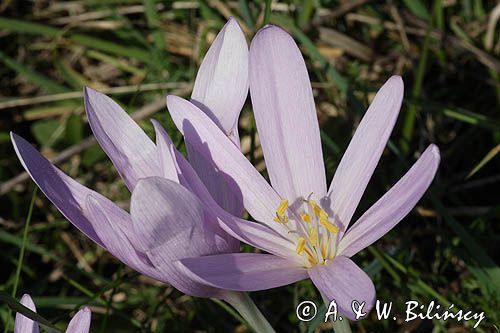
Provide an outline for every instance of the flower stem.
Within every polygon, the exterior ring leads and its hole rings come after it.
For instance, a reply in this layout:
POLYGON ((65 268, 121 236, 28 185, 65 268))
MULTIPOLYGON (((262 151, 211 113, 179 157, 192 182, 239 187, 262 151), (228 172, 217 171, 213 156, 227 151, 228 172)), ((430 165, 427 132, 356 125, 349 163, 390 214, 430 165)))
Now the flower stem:
MULTIPOLYGON (((333 318, 329 319, 332 323, 333 327, 335 333, 351 333, 351 329, 350 326, 349 321, 345 315, 344 317, 341 313, 340 316, 344 319, 340 321, 338 317, 334 322, 333 318)), ((328 309, 330 302, 327 297, 325 297, 322 293, 321 295, 325 304, 327 308, 328 309)))
POLYGON ((247 322, 255 332, 262 333, 276 333, 272 327, 267 320, 260 311, 247 293, 239 292, 226 292, 223 297, 224 302, 225 301, 235 308, 238 312, 247 322))
POLYGON ((350 327, 349 320, 344 316, 342 321, 340 320, 338 320, 334 322, 333 323, 334 332, 337 333, 351 333, 351 329, 350 327))

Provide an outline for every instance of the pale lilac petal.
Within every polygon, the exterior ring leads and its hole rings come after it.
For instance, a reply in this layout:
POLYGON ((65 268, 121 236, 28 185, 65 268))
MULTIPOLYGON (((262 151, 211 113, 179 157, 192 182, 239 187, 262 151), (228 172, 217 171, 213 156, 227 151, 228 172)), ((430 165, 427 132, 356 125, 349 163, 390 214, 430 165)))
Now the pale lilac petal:
MULTIPOLYGON (((244 220, 231 215, 222 209, 214 200, 191 166, 180 153, 173 148, 173 154, 175 154, 177 167, 179 174, 180 183, 187 188, 197 196, 205 207, 216 215, 220 225, 228 234, 229 241, 234 241, 237 239, 268 252, 278 255, 293 261, 303 262, 295 253, 295 245, 287 239, 265 225, 244 220)), ((236 252, 239 247, 239 242, 235 241, 232 253, 236 252)))
POLYGON ((99 221, 94 228, 103 242, 106 249, 113 255, 125 264, 135 270, 161 281, 166 282, 166 279, 156 271, 145 254, 143 253, 134 245, 139 242, 131 229, 127 234, 121 226, 124 224, 131 225, 131 217, 116 206, 104 205, 92 195, 88 195, 86 203, 85 210, 86 215, 91 217, 92 220, 99 221))
POLYGON ((80 184, 65 174, 53 165, 46 159, 24 139, 11 132, 11 139, 17 154, 23 166, 37 185, 47 197, 71 223, 95 242, 104 247, 103 243, 97 235, 91 222, 83 213, 86 197, 91 194, 97 198, 108 200, 98 193, 91 190, 80 184))
MULTIPOLYGON (((211 212, 210 216, 206 216, 206 218, 217 219, 216 215, 219 216, 230 216, 232 219, 232 215, 228 214, 225 210, 221 208, 208 191, 205 185, 201 180, 196 172, 191 165, 175 147, 174 145, 171 145, 171 156, 175 157, 173 159, 179 178, 179 183, 185 187, 197 196, 207 211, 211 212)), ((225 238, 232 249, 230 252, 238 252, 240 243, 238 239, 234 238, 228 234, 220 235, 225 238)))
POLYGON ((350 320, 355 320, 355 315, 352 310, 352 302, 356 300, 360 304, 364 302, 363 312, 367 313, 372 309, 375 302, 375 287, 369 276, 350 259, 343 256, 337 256, 332 261, 328 261, 325 265, 318 265, 310 269, 309 272, 311 279, 322 295, 330 301, 335 300, 337 304, 339 312, 341 316, 347 316, 350 320))
POLYGON ((346 229, 371 177, 385 147, 396 121, 402 101, 404 88, 402 79, 398 76, 393 76, 386 82, 378 92, 359 125, 336 171, 328 193, 330 203, 331 213, 339 224, 346 229))
MULTIPOLYGON (((197 105, 229 136, 238 140, 237 129, 237 123, 239 115, 248 94, 248 46, 243 32, 234 18, 230 18, 218 35, 209 49, 201 65, 196 78, 191 97, 193 102, 197 105)), ((239 141, 234 142, 239 146, 239 141)))
POLYGON ((112 161, 130 191, 132 191, 139 179, 150 176, 155 176, 160 175, 160 169, 157 156, 156 147, 152 141, 127 113, 115 102, 107 96, 89 88, 85 88, 85 106, 89 123, 96 138, 103 149, 112 161))
POLYGON ((162 172, 161 175, 165 178, 171 180, 175 182, 179 182, 176 166, 174 161, 175 157, 172 153, 171 147, 174 146, 173 143, 165 130, 160 123, 153 119, 151 121, 155 129, 156 137, 156 142, 159 161, 160 167, 162 172))
POLYGON ((367 247, 379 239, 388 232, 410 212, 425 192, 431 183, 434 177, 438 167, 440 159, 439 149, 434 145, 430 145, 418 160, 406 174, 381 198, 366 212, 362 216, 347 232, 341 240, 338 249, 339 254, 349 257, 367 247))
POLYGON ((296 254, 296 245, 291 241, 266 225, 241 219, 230 215, 230 214, 219 212, 219 224, 225 231, 235 238, 243 242, 287 260, 299 264, 303 264, 303 258, 296 254))
MULTIPOLYGON (((239 115, 248 93, 248 46, 243 32, 234 18, 230 18, 218 35, 206 55, 201 65, 193 88, 192 101, 211 118, 239 149, 238 122, 239 115)), ((237 187, 232 180, 221 176, 216 169, 215 165, 200 154, 187 142, 186 146, 190 162, 209 191, 218 204, 234 215, 239 216, 243 215, 243 204, 237 187)))
MULTIPOLYGON (((15 321, 14 326, 14 333, 39 333, 39 327, 37 323, 30 319, 19 313, 16 313, 15 321)), ((36 313, 36 308, 34 302, 28 294, 24 294, 20 302, 23 305, 36 313)))
POLYGON ((206 158, 214 161, 223 176, 233 180, 239 186, 245 207, 252 216, 257 220, 267 224, 275 230, 277 224, 271 220, 275 217, 275 211, 280 202, 280 198, 267 182, 242 154, 204 113, 191 103, 181 98, 174 96, 167 96, 167 105, 174 121, 188 143, 206 158))
POLYGON ((250 48, 250 91, 256 123, 271 183, 281 196, 292 201, 299 197, 306 197, 312 193, 312 197, 318 199, 326 195, 326 180, 319 128, 311 86, 306 67, 300 51, 290 35, 280 28, 273 26, 266 26, 256 34, 250 48))
POLYGON ((178 289, 187 294, 198 296, 212 296, 218 291, 193 281, 179 273, 173 262, 182 258, 212 254, 233 250, 224 238, 228 235, 217 226, 207 221, 206 215, 198 198, 183 186, 163 178, 151 177, 140 181, 132 194, 131 207, 131 214, 136 234, 140 243, 139 247, 145 251, 153 264, 168 278, 168 282, 178 289))
POLYGON ((219 205, 227 211, 236 216, 242 216, 244 210, 241 192, 234 180, 218 171, 217 168, 213 162, 208 160, 187 142, 186 146, 188 153, 189 161, 191 165, 196 171, 199 177, 203 182, 205 186, 209 191, 211 195, 219 205))
POLYGON ((246 253, 234 253, 232 254, 226 254, 183 259, 177 262, 177 266, 184 269, 200 281, 219 288, 240 291, 254 291, 270 289, 290 284, 308 277, 306 269, 288 261, 273 255, 266 254, 246 253))
POLYGON ((176 169, 178 170, 180 183, 197 196, 205 207, 216 215, 220 225, 229 235, 227 236, 228 242, 233 242, 232 252, 236 252, 239 248, 239 240, 273 254, 301 263, 302 259, 295 254, 295 245, 287 239, 265 225, 244 220, 231 215, 225 211, 217 204, 187 160, 171 145, 171 155, 175 157, 174 161, 176 169))
POLYGON ((91 312, 89 308, 86 307, 81 310, 77 312, 70 322, 67 328, 66 333, 87 333, 90 331, 91 319, 91 312))

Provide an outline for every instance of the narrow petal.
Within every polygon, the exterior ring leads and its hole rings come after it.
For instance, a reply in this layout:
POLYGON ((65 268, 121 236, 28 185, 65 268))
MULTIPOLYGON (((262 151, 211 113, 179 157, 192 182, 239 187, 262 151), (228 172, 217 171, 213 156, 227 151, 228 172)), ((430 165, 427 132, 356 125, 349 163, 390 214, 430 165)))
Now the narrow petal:
POLYGON ((440 159, 439 149, 434 145, 430 145, 418 160, 406 174, 381 198, 367 211, 361 217, 348 231, 341 240, 339 246, 338 253, 345 256, 350 257, 375 242, 388 232, 406 216, 413 208, 423 195, 431 183, 434 177, 438 167, 440 159))
POLYGON ((189 272, 202 282, 206 283, 218 288, 240 291, 254 291, 270 289, 290 284, 308 277, 306 269, 288 261, 273 255, 249 253, 234 253, 232 254, 226 254, 202 257, 183 259, 177 262, 177 266, 189 272))
POLYGON ((234 241, 232 252, 236 252, 239 248, 239 242, 234 242, 237 239, 263 250, 291 260, 295 260, 300 263, 302 259, 295 255, 295 245, 272 229, 264 225, 244 220, 231 215, 221 208, 214 200, 191 166, 179 152, 172 148, 173 153, 176 157, 175 161, 179 174, 180 183, 196 195, 205 207, 217 216, 220 225, 228 234, 228 242, 234 241))
POLYGON ((256 34, 250 48, 250 92, 259 136, 263 150, 266 164, 272 185, 282 197, 293 201, 299 197, 306 197, 312 193, 314 198, 318 199, 326 195, 326 181, 319 129, 315 106, 311 86, 306 67, 300 51, 290 35, 280 28, 273 26, 266 26, 256 34))
POLYGON ((112 161, 130 191, 132 191, 139 179, 150 176, 160 175, 160 168, 157 157, 156 147, 150 139, 131 117, 115 102, 107 96, 89 88, 85 88, 85 106, 89 123, 96 138, 103 149, 112 161))
POLYGON ((386 82, 378 92, 359 125, 336 171, 328 193, 330 204, 331 212, 338 222, 346 229, 371 177, 385 147, 396 121, 402 101, 404 88, 402 79, 398 76, 393 76, 386 82))
POLYGON ((203 182, 205 186, 217 203, 227 211, 236 216, 242 216, 244 209, 242 196, 238 186, 233 179, 221 173, 213 162, 207 159, 188 143, 186 145, 188 153, 189 161, 191 165, 196 171, 199 177, 203 182))
POLYGON ((205 213, 199 200, 195 195, 179 184, 159 177, 151 177, 140 181, 132 194, 131 209, 131 215, 141 249, 145 251, 153 264, 168 278, 168 282, 178 289, 187 294, 198 296, 212 296, 218 292, 214 289, 193 281, 179 273, 173 262, 182 258, 212 254, 232 250, 224 238, 225 234, 218 226, 207 223, 205 213))
POLYGON ((193 102, 198 106, 229 136, 237 138, 237 123, 239 115, 248 94, 248 46, 243 32, 235 19, 231 17, 218 35, 209 49, 201 65, 196 78, 191 97, 193 102))
POLYGON ((221 214, 219 218, 219 222, 222 228, 232 236, 239 240, 257 248, 270 253, 299 265, 303 263, 303 258, 296 254, 296 244, 267 226, 259 223, 248 221, 225 214, 221 214))
POLYGON ((364 302, 363 312, 367 313, 372 309, 375 302, 375 287, 369 276, 350 259, 343 256, 337 256, 334 260, 328 261, 326 265, 318 265, 308 270, 309 274, 313 282, 320 292, 325 297, 330 301, 335 300, 339 312, 341 316, 346 316, 351 320, 355 320, 355 315, 352 309, 352 304, 354 300, 360 304, 364 302))
MULTIPOLYGON (((240 148, 238 132, 238 118, 248 93, 248 46, 243 32, 234 18, 230 18, 218 35, 207 53, 201 65, 193 88, 192 101, 196 105, 209 116, 238 148, 240 148)), ((191 164, 217 203, 233 215, 239 216, 243 215, 243 203, 234 182, 226 177, 221 177, 212 162, 206 159, 188 144, 186 144, 189 158, 191 164)))
POLYGON ((105 206, 90 194, 87 198, 85 209, 86 215, 91 216, 93 220, 99 221, 95 229, 108 251, 125 264, 137 271, 161 281, 166 282, 166 278, 159 274, 150 263, 146 255, 135 247, 133 243, 139 243, 132 230, 128 235, 119 226, 125 220, 131 224, 130 216, 127 213, 126 217, 122 212, 118 211, 110 206, 105 206))
MULTIPOLYGON (((178 173, 179 183, 196 195, 205 208, 205 210, 211 212, 211 214, 207 214, 206 218, 218 219, 216 216, 230 216, 232 219, 232 215, 228 214, 214 199, 196 172, 191 165, 175 147, 173 144, 170 147, 176 169, 178 173)), ((238 252, 240 244, 238 240, 228 234, 221 232, 221 237, 225 238, 231 249, 231 252, 238 252)))
POLYGON ((242 154, 204 113, 191 103, 181 98, 174 96, 167 96, 167 105, 174 121, 188 143, 207 159, 212 160, 216 165, 221 175, 233 180, 238 186, 245 207, 255 219, 269 225, 274 229, 273 220, 276 208, 280 202, 280 198, 267 182, 242 154))
MULTIPOLYGON (((19 313, 16 313, 14 328, 14 333, 39 333, 39 327, 37 323, 30 319, 19 313)), ((34 302, 28 294, 24 294, 20 302, 23 305, 36 313, 36 308, 34 302)))
POLYGON ((176 158, 172 154, 172 149, 173 144, 170 138, 165 130, 160 123, 153 119, 151 121, 155 129, 156 137, 156 142, 159 161, 160 167, 162 172, 161 175, 167 179, 171 180, 175 182, 179 182, 177 171, 174 160, 176 158))
POLYGON ((75 316, 73 317, 68 326, 66 332, 69 333, 87 333, 90 331, 91 319, 91 312, 89 308, 86 307, 81 310, 77 312, 75 316))
POLYGON ((83 213, 83 209, 87 195, 91 194, 97 198, 108 200, 98 193, 91 190, 80 184, 65 174, 53 165, 46 159, 24 139, 11 132, 11 139, 17 154, 23 166, 37 185, 47 197, 71 223, 95 242, 104 247, 103 243, 97 235, 91 222, 83 213))

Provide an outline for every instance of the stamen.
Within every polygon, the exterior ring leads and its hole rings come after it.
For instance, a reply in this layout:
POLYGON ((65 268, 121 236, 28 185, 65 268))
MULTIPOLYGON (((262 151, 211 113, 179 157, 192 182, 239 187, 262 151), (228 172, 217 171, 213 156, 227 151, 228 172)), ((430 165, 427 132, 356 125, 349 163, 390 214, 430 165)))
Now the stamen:
POLYGON ((296 249, 297 254, 301 254, 304 250, 306 242, 306 241, 304 237, 300 237, 298 241, 298 243, 296 249))
POLYGON ((300 216, 303 221, 307 223, 310 223, 311 221, 311 216, 309 214, 305 213, 300 213, 300 216))
POLYGON ((314 227, 309 230, 309 236, 312 246, 313 246, 317 247, 318 243, 318 240, 317 229, 314 227))
POLYGON ((287 210, 289 202, 285 199, 282 199, 279 206, 278 205, 277 211, 277 215, 282 218, 284 215, 286 210, 287 210))
POLYGON ((329 231, 334 234, 338 234, 339 230, 339 229, 337 226, 330 222, 326 219, 320 219, 320 223, 329 231))
POLYGON ((285 215, 281 216, 278 215, 278 212, 276 216, 273 220, 278 223, 281 223, 285 224, 289 222, 289 218, 285 215))
POLYGON ((312 266, 316 265, 318 262, 318 261, 315 256, 308 251, 306 249, 306 255, 309 262, 312 266))
POLYGON ((309 200, 309 204, 310 204, 316 216, 321 219, 327 219, 328 217, 328 215, 325 210, 324 210, 313 200, 309 200))

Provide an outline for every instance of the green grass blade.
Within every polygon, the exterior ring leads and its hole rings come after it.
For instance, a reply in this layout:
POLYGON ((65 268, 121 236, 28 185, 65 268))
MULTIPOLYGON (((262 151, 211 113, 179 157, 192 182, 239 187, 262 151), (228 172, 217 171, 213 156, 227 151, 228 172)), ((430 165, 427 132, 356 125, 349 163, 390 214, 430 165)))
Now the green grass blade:
POLYGON ((429 12, 422 2, 419 0, 403 0, 403 1, 406 6, 412 13, 421 18, 429 22, 430 22, 431 18, 431 16, 429 12))
MULTIPOLYGON (((149 51, 141 48, 130 46, 126 46, 98 38, 78 33, 66 33, 65 37, 73 42, 89 48, 106 52, 112 54, 125 57, 131 57, 147 63, 152 63, 153 60, 149 51)), ((20 20, 0 18, 0 29, 4 29, 13 32, 24 33, 54 37, 62 36, 61 30, 45 25, 37 23, 30 23, 20 20)))
POLYGON ((239 0, 240 8, 243 18, 244 19, 246 24, 248 27, 253 29, 255 25, 252 15, 249 5, 248 0, 239 0))
POLYGON ((312 0, 303 0, 298 14, 298 24, 301 29, 305 29, 309 23, 312 14, 314 9, 314 1, 312 0))
POLYGON ((498 145, 489 151, 486 155, 473 169, 473 170, 467 175, 466 180, 475 174, 483 167, 495 157, 499 152, 500 154, 500 144, 498 144, 498 145))
POLYGON ((342 92, 346 93, 348 89, 348 83, 346 79, 337 71, 332 67, 326 59, 318 50, 314 44, 309 38, 301 29, 297 28, 292 20, 282 15, 277 14, 272 17, 274 22, 290 30, 293 34, 307 51, 309 55, 313 60, 317 61, 327 74, 330 80, 335 83, 342 92))
POLYGON ((66 92, 70 90, 62 85, 50 79, 39 73, 32 70, 8 56, 1 51, 0 52, 0 61, 4 63, 8 67, 14 71, 28 79, 37 86, 50 92, 57 93, 66 92))
MULTIPOLYGON (((3 302, 7 304, 11 310, 13 310, 18 313, 20 313, 26 317, 29 318, 38 323, 50 332, 59 333, 63 333, 61 331, 47 320, 35 312, 21 304, 16 299, 9 295, 5 293, 0 291, 0 302, 3 302)), ((9 325, 6 325, 7 330, 9 325)))
MULTIPOLYGON (((11 296, 14 301, 16 296, 20 278, 25 252, 27 242, 29 227, 31 220, 32 214, 37 192, 37 187, 34 188, 32 196, 23 232, 22 246, 21 246, 17 265, 15 274, 11 296)), ((9 310, 9 317, 6 324, 4 332, 8 332, 10 328, 11 318, 9 310)), ((5 299, 6 303, 10 299, 5 299)))
POLYGON ((46 36, 55 37, 61 34, 61 30, 56 28, 51 27, 46 25, 36 23, 28 22, 21 20, 2 18, 0 16, 0 28, 8 31, 31 34, 36 35, 41 35, 46 36))
MULTIPOLYGON (((423 43, 423 49, 421 53, 418 65, 417 70, 416 76, 411 95, 415 98, 420 96, 422 86, 426 69, 429 50, 430 36, 430 29, 428 29, 423 43)), ((407 111, 403 125, 402 136, 400 143, 403 153, 407 154, 409 150, 413 135, 415 123, 417 112, 417 106, 414 104, 409 107, 407 111)))
POLYGON ((140 48, 130 46, 126 46, 97 38, 81 34, 75 34, 70 36, 69 35, 69 39, 74 42, 87 47, 91 49, 94 49, 106 52, 112 54, 125 57, 131 57, 137 59, 146 63, 151 63, 153 60, 150 52, 140 48))
POLYGON ((266 0, 265 4, 264 13, 263 25, 264 25, 268 24, 270 20, 271 12, 272 0, 266 0))

